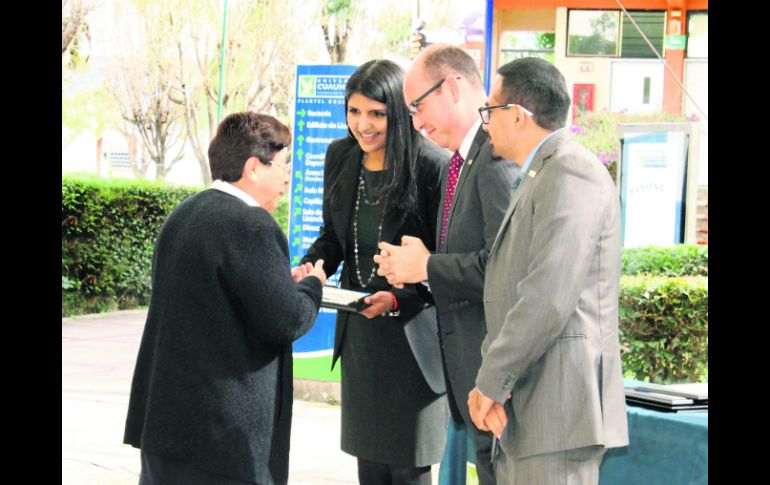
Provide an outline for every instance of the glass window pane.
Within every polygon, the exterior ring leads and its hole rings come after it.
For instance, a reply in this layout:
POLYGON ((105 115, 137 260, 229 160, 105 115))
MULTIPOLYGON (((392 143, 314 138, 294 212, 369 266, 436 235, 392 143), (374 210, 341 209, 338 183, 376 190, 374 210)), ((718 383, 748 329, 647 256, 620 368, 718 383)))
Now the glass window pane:
POLYGON ((588 56, 592 55, 617 56, 619 11, 585 10, 570 10, 568 22, 568 38, 567 55, 576 56, 588 56))
MULTIPOLYGON (((638 27, 650 41, 660 55, 663 55, 665 24, 665 11, 637 11, 629 13, 638 27)), ((625 14, 622 14, 621 57, 626 58, 658 58, 655 54, 639 31, 625 14)))
POLYGON ((689 18, 687 30, 687 57, 694 58, 708 58, 708 12, 699 13, 689 13, 689 18))
POLYGON ((519 31, 507 31, 502 33, 501 37, 500 60, 500 66, 515 59, 527 57, 540 57, 553 64, 555 61, 554 49, 555 43, 555 34, 551 32, 519 31))

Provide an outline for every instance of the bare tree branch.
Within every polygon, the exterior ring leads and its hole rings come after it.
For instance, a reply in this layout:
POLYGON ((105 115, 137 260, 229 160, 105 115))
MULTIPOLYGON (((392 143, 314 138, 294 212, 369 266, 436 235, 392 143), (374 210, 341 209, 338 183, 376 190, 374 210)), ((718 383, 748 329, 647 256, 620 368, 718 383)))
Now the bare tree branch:
MULTIPOLYGON (((94 3, 81 0, 62 0, 62 62, 64 66, 65 62, 70 68, 74 68, 80 62, 81 54, 82 40, 87 41, 90 47, 91 41, 90 29, 86 20, 86 16, 95 9, 94 3)), ((87 61, 88 57, 84 60, 87 61)))

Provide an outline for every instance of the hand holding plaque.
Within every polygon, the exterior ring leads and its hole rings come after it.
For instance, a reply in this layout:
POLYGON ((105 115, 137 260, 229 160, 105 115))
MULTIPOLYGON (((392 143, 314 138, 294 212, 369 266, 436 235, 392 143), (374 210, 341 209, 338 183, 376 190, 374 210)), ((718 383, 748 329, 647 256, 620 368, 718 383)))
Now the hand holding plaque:
POLYGON ((363 300, 367 297, 371 295, 371 293, 355 291, 329 286, 324 286, 323 290, 321 306, 334 309, 358 313, 370 305, 363 300))

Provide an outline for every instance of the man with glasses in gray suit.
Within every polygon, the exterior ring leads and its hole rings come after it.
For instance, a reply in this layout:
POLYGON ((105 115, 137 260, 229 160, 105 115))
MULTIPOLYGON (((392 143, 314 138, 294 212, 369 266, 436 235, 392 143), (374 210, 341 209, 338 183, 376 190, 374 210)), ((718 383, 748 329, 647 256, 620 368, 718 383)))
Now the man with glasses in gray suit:
POLYGON ((607 448, 627 446, 628 434, 618 335, 618 295, 620 271, 620 226, 618 194, 609 174, 597 157, 575 141, 565 127, 570 101, 562 73, 541 58, 516 59, 500 68, 486 105, 478 110, 496 153, 522 165, 521 180, 507 210, 485 266, 484 305, 488 333, 482 347, 483 361, 467 404, 476 427, 491 431, 498 441, 492 445, 497 483, 515 485, 598 484, 600 463, 607 448))

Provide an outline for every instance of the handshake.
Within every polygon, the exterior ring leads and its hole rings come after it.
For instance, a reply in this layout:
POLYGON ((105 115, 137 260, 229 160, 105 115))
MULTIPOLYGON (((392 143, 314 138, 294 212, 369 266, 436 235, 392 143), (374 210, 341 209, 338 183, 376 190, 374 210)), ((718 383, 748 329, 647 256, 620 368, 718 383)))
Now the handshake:
POLYGON ((307 277, 314 276, 320 280, 323 286, 325 284, 327 278, 323 266, 324 262, 323 259, 319 259, 313 264, 308 262, 302 265, 291 268, 291 275, 295 282, 298 282, 307 277))

